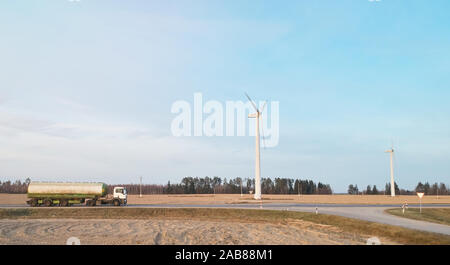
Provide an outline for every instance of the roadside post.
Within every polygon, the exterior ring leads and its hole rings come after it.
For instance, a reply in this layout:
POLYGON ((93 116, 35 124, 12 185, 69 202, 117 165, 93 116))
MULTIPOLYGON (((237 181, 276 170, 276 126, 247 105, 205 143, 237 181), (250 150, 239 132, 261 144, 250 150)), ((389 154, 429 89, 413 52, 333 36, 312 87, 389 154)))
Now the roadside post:
POLYGON ((403 215, 408 208, 408 204, 406 200, 402 206, 402 209, 403 215))

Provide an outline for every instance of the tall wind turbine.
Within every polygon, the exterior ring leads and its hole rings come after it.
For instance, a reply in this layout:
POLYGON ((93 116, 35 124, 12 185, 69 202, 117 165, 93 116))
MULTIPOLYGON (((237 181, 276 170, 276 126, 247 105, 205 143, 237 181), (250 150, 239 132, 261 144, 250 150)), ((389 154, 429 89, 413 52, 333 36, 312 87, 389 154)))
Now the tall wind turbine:
POLYGON ((390 153, 390 165, 391 183, 391 197, 395 197, 395 187, 394 176, 393 161, 393 157, 394 153, 393 144, 390 150, 385 151, 385 153, 390 153))
POLYGON ((256 112, 257 113, 249 114, 248 117, 251 118, 256 118, 256 123, 255 130, 256 128, 255 141, 255 188, 254 199, 259 200, 261 199, 261 186, 260 165, 260 137, 259 120, 262 115, 262 113, 267 102, 266 101, 260 111, 252 100, 247 94, 245 94, 251 103, 254 108, 256 112))

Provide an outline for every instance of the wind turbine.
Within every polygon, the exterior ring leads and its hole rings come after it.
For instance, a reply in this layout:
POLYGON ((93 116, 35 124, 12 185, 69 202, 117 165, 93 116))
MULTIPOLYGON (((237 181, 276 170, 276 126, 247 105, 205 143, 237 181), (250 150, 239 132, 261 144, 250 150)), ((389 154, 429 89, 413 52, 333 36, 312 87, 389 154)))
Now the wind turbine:
MULTIPOLYGON (((259 200, 261 200, 261 186, 260 165, 260 139, 259 120, 262 115, 262 113, 267 102, 265 102, 260 111, 256 105, 253 101, 248 95, 249 94, 245 94, 249 101, 250 101, 256 112, 257 113, 249 114, 248 117, 250 118, 254 118, 256 119, 256 123, 255 130, 256 128, 255 141, 255 188, 254 199, 259 200)), ((264 135, 263 138, 264 140, 264 135)))
POLYGON ((394 176, 393 161, 394 149, 392 144, 391 149, 390 149, 384 152, 386 153, 390 153, 390 165, 391 183, 391 197, 395 197, 395 187, 394 176))

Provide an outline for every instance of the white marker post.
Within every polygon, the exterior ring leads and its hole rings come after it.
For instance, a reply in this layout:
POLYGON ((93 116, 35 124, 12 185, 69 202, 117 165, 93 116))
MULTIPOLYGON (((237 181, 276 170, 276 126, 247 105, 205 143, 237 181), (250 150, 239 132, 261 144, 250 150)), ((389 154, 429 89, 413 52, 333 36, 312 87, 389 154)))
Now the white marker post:
POLYGON ((424 194, 423 192, 417 192, 417 194, 420 200, 420 214, 422 212, 421 209, 421 200, 424 194))

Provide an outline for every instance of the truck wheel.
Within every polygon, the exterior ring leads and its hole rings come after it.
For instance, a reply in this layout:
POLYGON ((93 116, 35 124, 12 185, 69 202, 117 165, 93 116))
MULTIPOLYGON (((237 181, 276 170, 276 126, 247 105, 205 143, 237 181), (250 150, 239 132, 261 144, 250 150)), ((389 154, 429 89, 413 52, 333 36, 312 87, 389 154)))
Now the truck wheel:
POLYGON ((52 206, 52 200, 50 199, 45 199, 44 202, 43 201, 45 207, 49 207, 52 206))
POLYGON ((60 202, 60 206, 65 207, 67 207, 69 205, 68 200, 61 200, 60 202))
POLYGON ((31 206, 33 207, 37 207, 38 205, 38 200, 36 199, 32 199, 30 203, 31 206))
POLYGON ((120 201, 118 200, 114 200, 113 204, 114 202, 114 206, 120 206, 120 201))
POLYGON ((94 200, 90 200, 86 202, 87 206, 91 206, 92 207, 96 205, 96 201, 94 200))

